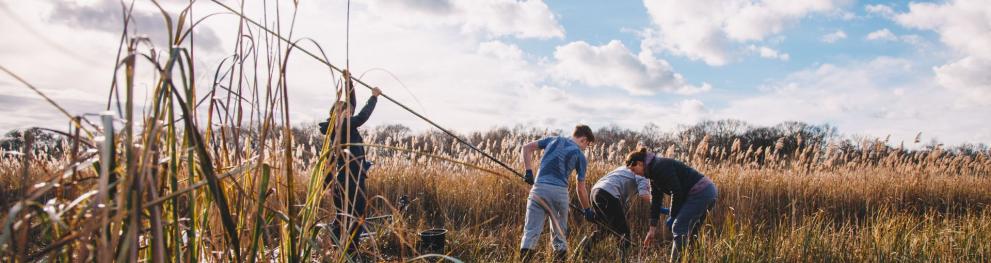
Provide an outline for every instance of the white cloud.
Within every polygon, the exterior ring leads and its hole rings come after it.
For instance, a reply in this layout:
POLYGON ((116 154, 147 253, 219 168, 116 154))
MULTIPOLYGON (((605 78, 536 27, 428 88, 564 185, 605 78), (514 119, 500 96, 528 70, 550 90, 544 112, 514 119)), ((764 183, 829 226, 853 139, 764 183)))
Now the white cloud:
POLYGON ((889 6, 882 4, 877 4, 873 5, 866 5, 864 8, 867 13, 872 14, 879 15, 883 17, 892 17, 895 13, 895 11, 889 6))
MULTIPOLYGON (((120 1, 61 1, 49 0, 43 2, 52 2, 53 10, 46 15, 47 22, 62 24, 68 27, 83 30, 94 30, 119 35, 123 29, 122 14, 124 7, 120 1)), ((169 36, 165 22, 159 10, 146 3, 136 4, 131 14, 130 30, 136 30, 152 39, 154 43, 166 43, 169 36)), ((220 38, 210 26, 200 25, 194 30, 196 46, 199 50, 215 52, 221 48, 220 38)), ((177 11, 170 14, 173 20, 177 19, 177 11)))
POLYGON ((827 43, 834 43, 840 40, 845 39, 847 38, 847 34, 842 30, 838 30, 834 32, 824 35, 821 37, 821 41, 827 43))
POLYGON ((742 3, 742 7, 734 13, 726 18, 724 31, 731 39, 739 41, 758 40, 763 39, 769 35, 781 32, 785 26, 794 23, 804 16, 810 13, 829 11, 836 8, 839 1, 808 0, 804 1, 746 1, 742 3))
MULTIPOLYGON (((480 6, 470 6, 463 2, 432 1, 352 2, 349 53, 345 53, 344 1, 301 3, 293 33, 294 38, 310 37, 320 44, 331 62, 341 67, 347 57, 352 70, 368 83, 380 87, 393 98, 455 130, 482 129, 526 123, 540 127, 569 126, 580 121, 596 125, 616 123, 629 127, 642 127, 641 119, 616 120, 616 116, 646 115, 684 123, 694 122, 701 113, 682 112, 682 109, 705 110, 697 103, 673 103, 662 105, 628 93, 594 89, 595 94, 570 92, 547 86, 555 84, 549 70, 561 64, 585 70, 593 65, 574 57, 563 56, 564 60, 530 54, 505 37, 562 37, 565 31, 555 22, 550 12, 542 2, 489 1, 480 6), (495 22, 468 21, 467 15, 485 13, 506 15, 495 22), (544 23, 520 9, 544 11, 544 23), (409 19, 424 17, 438 18, 419 21, 409 19), (542 23, 550 26, 542 29, 533 25, 542 23), (520 7, 505 8, 515 3, 520 7)), ((102 111, 109 85, 114 56, 119 35, 111 30, 42 21, 55 7, 46 2, 17 2, 15 7, 40 31, 59 36, 57 40, 74 43, 72 51, 94 59, 98 64, 91 65, 68 59, 32 39, 0 42, 0 52, 4 65, 25 73, 25 77, 43 89, 57 101, 65 103, 73 114, 102 111)), ((590 58, 617 62, 618 68, 605 67, 604 79, 570 79, 566 81, 602 83, 642 93, 662 92, 691 93, 712 89, 708 84, 690 85, 663 60, 653 57, 650 52, 632 53, 618 42, 600 47, 586 46, 590 50, 598 49, 600 53, 590 58)), ((294 50, 287 68, 291 122, 305 123, 323 119, 335 98, 333 81, 325 66, 294 50)), ((0 120, 0 129, 38 125, 58 128, 66 122, 51 108, 34 100, 30 108, 10 101, 22 101, 23 89, 0 77, 0 112, 17 116, 0 120)), ((220 52, 197 52, 198 94, 206 94, 218 63, 233 46, 232 39, 222 37, 220 52)), ((423 130, 426 125, 392 103, 381 102, 368 125, 399 123, 423 130)), ((237 19, 232 16, 213 16, 200 25, 215 29, 218 36, 234 36, 237 29, 237 19)), ((24 35, 25 31, 11 25, 9 17, 0 17, 0 34, 24 35)), ((136 95, 143 98, 154 83, 151 74, 141 74, 136 95)), ((195 13, 203 15, 216 11, 218 6, 202 1, 195 13)), ((249 17, 261 17, 260 7, 248 5, 249 17)), ((359 105, 368 93, 359 88, 359 105)), ((311 51, 317 51, 309 42, 300 42, 311 51)), ((260 39, 257 29, 252 29, 256 39, 260 39)), ((227 96, 218 91, 217 98, 227 96)), ((564 77, 574 72, 561 72, 564 77)), ((145 26, 136 33, 145 33, 145 26)))
POLYGON ((931 30, 938 33, 942 42, 964 54, 991 60, 991 22, 991 6, 986 1, 976 0, 957 0, 942 4, 924 3, 913 3, 909 5, 910 12, 896 15, 894 20, 903 26, 925 30, 931 30))
MULTIPOLYGON (((597 45, 576 41, 561 46, 553 56, 529 53, 515 38, 556 38, 565 32, 542 2, 519 3, 519 8, 537 10, 534 14, 478 10, 470 11, 466 8, 491 8, 509 1, 472 2, 472 7, 462 1, 420 0, 412 1, 357 1, 353 3, 349 54, 344 53, 344 1, 302 1, 293 37, 311 37, 323 45, 331 61, 340 64, 349 56, 351 68, 370 84, 382 87, 387 94, 452 129, 461 131, 519 124, 556 128, 583 122, 596 126, 615 124, 630 128, 642 128, 645 118, 660 120, 665 129, 706 119, 737 118, 764 124, 793 120, 836 123, 844 132, 883 135, 937 134, 946 142, 976 141, 991 142, 991 130, 985 122, 989 109, 964 100, 986 96, 988 65, 982 55, 959 47, 960 59, 936 68, 936 76, 918 73, 930 71, 908 60, 892 59, 811 68, 768 83, 766 93, 742 95, 722 105, 723 94, 671 99, 629 95, 661 92, 690 93, 712 89, 707 83, 691 85, 651 48, 633 52, 619 42, 597 45), (529 27, 488 15, 484 11, 543 26, 529 27), (569 88, 568 82, 618 89, 569 88), (405 87, 387 74, 371 68, 381 68, 395 74, 405 87), (469 14, 478 14, 476 23, 467 21, 469 14), (943 89, 936 85, 972 88, 968 89, 943 89), (954 92, 973 94, 962 98, 954 92)), ((45 20, 55 8, 42 1, 6 1, 31 25, 81 56, 93 59, 96 63, 75 60, 56 51, 14 24, 11 17, 0 16, 0 35, 26 36, 13 41, 0 41, 0 63, 22 74, 75 114, 103 110, 110 79, 119 34, 96 27, 85 28, 45 20)), ((772 49, 780 46, 781 33, 801 18, 784 19, 780 28, 768 27, 761 40, 740 40, 747 35, 762 35, 742 29, 735 39, 726 32, 728 13, 741 12, 745 2, 737 1, 727 8, 717 3, 696 10, 701 18, 714 11, 715 26, 682 17, 685 26, 700 25, 701 32, 685 28, 669 45, 701 59, 723 54, 727 63, 741 54, 781 59, 788 54, 772 49)), ((296 51, 288 61, 292 123, 304 123, 322 118, 335 98, 326 68, 296 51)), ((0 120, 0 129, 38 125, 60 128, 66 124, 59 114, 38 99, 26 99, 24 88, 0 76, 0 112, 11 117, 0 120)), ((196 52, 200 94, 204 94, 221 57, 230 50, 237 20, 230 16, 216 16, 203 22, 220 37, 220 52, 196 52)), ((427 126, 394 105, 382 101, 369 125, 400 123, 420 130, 427 126)), ((661 44, 667 36, 658 28, 646 32, 660 48, 675 53, 661 44)), ((155 82, 144 74, 137 94, 142 97, 155 82)), ((203 16, 217 9, 202 8, 196 13, 203 16)), ((750 2, 750 6, 779 5, 750 2)), ((260 11, 253 9, 251 16, 260 18, 260 11)), ((807 10, 801 17, 821 13, 807 10)), ((216 7, 210 2, 200 2, 203 7, 216 7)), ((359 98, 365 98, 367 91, 359 90, 359 98)))
POLYGON ((535 38, 539 39, 560 38, 564 37, 566 31, 558 22, 556 16, 542 0, 517 1, 513 0, 452 1, 447 0, 418 0, 414 1, 369 1, 368 5, 372 12, 380 15, 400 24, 457 26, 465 33, 481 33, 493 36, 513 36, 519 38, 535 38))
POLYGON ((521 121, 525 125, 539 127, 567 127, 579 122, 589 124, 594 128, 609 125, 617 125, 623 127, 636 129, 644 126, 650 121, 659 121, 658 125, 667 130, 673 130, 679 125, 692 124, 707 117, 710 111, 706 109, 704 103, 696 99, 687 99, 670 103, 659 103, 640 97, 631 97, 610 93, 594 95, 573 92, 553 86, 541 86, 521 89, 511 104, 502 107, 513 107, 518 110, 513 117, 514 121, 521 121))
MULTIPOLYGON (((349 57, 351 68, 357 73, 365 73, 363 79, 411 107, 424 113, 436 113, 436 118, 458 125, 452 128, 476 127, 505 121, 511 125, 512 118, 494 117, 491 122, 477 122, 482 114, 461 110, 487 107, 504 111, 493 116, 506 116, 507 110, 498 106, 513 98, 505 95, 510 90, 530 85, 544 77, 539 69, 527 61, 527 56, 516 46, 484 39, 484 34, 465 35, 458 26, 442 31, 430 25, 414 26, 401 24, 402 17, 390 17, 359 10, 364 7, 359 3, 352 3, 350 46, 350 55, 344 52, 344 1, 328 2, 301 2, 293 38, 309 37, 320 43, 332 63, 343 66, 345 57, 349 57), (379 67, 394 74, 401 83, 382 70, 368 70, 379 67), (482 100, 452 99, 486 97, 482 100), (431 112, 431 107, 445 110, 431 112)), ((11 21, 12 17, 0 16, 0 33, 7 35, 28 35, 15 41, 0 41, 0 63, 19 73, 59 102, 83 104, 72 100, 82 100, 92 107, 69 108, 72 114, 103 111, 113 70, 114 60, 120 35, 112 30, 50 22, 45 19, 58 7, 43 1, 3 3, 19 13, 27 24, 53 38, 56 44, 71 47, 71 51, 85 57, 91 57, 95 64, 82 63, 55 52, 11 21)), ((326 68, 297 50, 290 56, 288 69, 291 122, 297 123, 323 119, 335 98, 333 81, 326 68)), ((222 39, 221 52, 196 51, 198 94, 206 94, 220 61, 233 46, 231 37, 222 39)), ((29 125, 63 127, 64 119, 56 115, 44 118, 10 118, 0 121, 0 130, 29 125)), ((212 16, 199 26, 212 26, 220 36, 236 36, 237 20, 234 16, 212 16)), ((410 115, 390 103, 381 103, 372 124, 410 120, 410 115)), ((151 74, 139 73, 136 96, 143 99, 155 80, 151 74)), ((23 96, 26 89, 11 83, 0 83, 0 96, 23 96)), ((216 11, 217 5, 201 1, 196 12, 199 17, 216 11)), ((21 116, 20 112, 8 107, 14 104, 0 100, 0 112, 21 116)), ((261 17, 260 6, 249 6, 249 15, 256 19, 261 17)), ((267 50, 256 28, 251 28, 260 49, 267 50)), ((258 56, 260 68, 265 68, 265 53, 258 56)), ((300 42, 312 52, 318 51, 308 42, 300 42)), ((30 109, 54 111, 51 107, 41 106, 30 109)), ((150 28, 139 27, 137 34, 147 33, 150 28)), ((152 69, 146 64, 139 64, 139 70, 152 69)), ((408 125, 421 124, 415 121, 402 121, 408 125)), ((367 96, 367 91, 359 90, 359 96, 367 96)), ((513 34, 531 34, 524 30, 513 34)), ((159 40, 155 46, 167 46, 159 40)), ((224 98, 226 94, 218 92, 217 97, 224 98)), ((151 5, 139 0, 138 5, 151 5)))
POLYGON ((969 56, 945 65, 935 67, 934 69, 939 84, 947 88, 961 93, 966 97, 975 99, 980 102, 986 105, 991 104, 987 101, 991 99, 991 60, 977 58, 969 56))
POLYGON ((681 75, 673 71, 668 62, 662 59, 655 58, 650 51, 643 51, 635 55, 619 41, 615 40, 601 46, 593 46, 585 42, 573 42, 557 48, 554 54, 556 61, 552 69, 553 75, 558 79, 568 81, 578 81, 591 86, 606 86, 619 87, 633 94, 648 95, 659 91, 672 92, 682 94, 693 94, 710 90, 711 86, 705 82, 700 86, 688 84, 681 75))
POLYGON ((897 41, 909 44, 915 46, 921 50, 928 46, 928 42, 922 37, 914 34, 898 35, 892 32, 886 28, 882 28, 884 29, 877 30, 867 34, 864 39, 869 41, 884 42, 895 42, 897 41))
POLYGON ((831 18, 843 20, 841 21, 850 21, 858 18, 858 16, 854 13, 846 10, 840 9, 834 9, 834 10, 827 13, 827 16, 831 18))
POLYGON ((485 55, 489 55, 499 59, 502 59, 508 61, 523 61, 523 52, 520 48, 515 45, 511 44, 507 44, 499 41, 491 41, 485 42, 479 44, 478 53, 485 55))
POLYGON ((678 103, 678 107, 679 107, 682 113, 697 115, 707 112, 705 106, 703 102, 697 99, 687 99, 678 103))
POLYGON ((934 31, 939 34, 941 41, 957 54, 957 59, 944 65, 935 67, 934 71, 941 85, 985 105, 991 104, 991 81, 988 74, 991 70, 991 6, 986 1, 978 0, 956 0, 943 3, 910 3, 909 12, 895 15, 894 20, 901 25, 911 28, 934 31))
POLYGON ((860 134, 881 137, 891 135, 894 141, 911 141, 918 132, 931 135, 938 135, 941 141, 953 144, 964 142, 991 142, 991 126, 986 125, 985 116, 991 115, 991 108, 968 104, 961 104, 958 97, 938 87, 931 75, 925 74, 926 68, 916 66, 911 60, 896 58, 881 57, 873 60, 840 65, 826 64, 792 73, 780 79, 768 82, 762 94, 732 100, 727 107, 716 110, 713 115, 719 118, 738 118, 762 125, 769 125, 792 120, 814 123, 828 123, 838 126, 845 134, 860 134))
POLYGON ((653 0, 644 0, 645 5, 655 27, 646 31, 643 47, 657 50, 661 49, 696 60, 701 60, 710 65, 724 65, 731 62, 740 43, 763 40, 769 36, 777 34, 810 14, 833 12, 847 0, 767 1, 740 0, 722 1, 711 0, 703 1, 653 0))
POLYGON ((917 46, 922 46, 926 45, 926 40, 922 37, 918 35, 912 34, 908 34, 910 35, 903 35, 899 36, 899 39, 906 43, 911 44, 917 46))
MULTIPOLYGON (((93 113, 102 111, 110 81, 114 63, 116 40, 108 40, 106 32, 95 30, 84 30, 59 24, 50 26, 47 21, 54 8, 48 1, 5 1, 0 12, 0 35, 11 36, 0 42, 0 63, 39 89, 72 114, 93 113), (106 74, 93 74, 97 71, 106 74)), ((66 117, 26 87, 6 74, 0 73, 0 104, 0 112, 5 116, 0 123, 0 130, 38 126, 65 128, 67 123, 66 117)))
POLYGON ((790 59, 790 55, 786 53, 778 51, 769 47, 763 46, 757 47, 759 46, 751 45, 748 48, 748 49, 759 54, 763 58, 771 59, 775 59, 783 61, 787 61, 790 59))
POLYGON ((879 30, 869 33, 865 38, 865 39, 875 41, 895 41, 899 38, 888 29, 886 28, 883 29, 879 30))

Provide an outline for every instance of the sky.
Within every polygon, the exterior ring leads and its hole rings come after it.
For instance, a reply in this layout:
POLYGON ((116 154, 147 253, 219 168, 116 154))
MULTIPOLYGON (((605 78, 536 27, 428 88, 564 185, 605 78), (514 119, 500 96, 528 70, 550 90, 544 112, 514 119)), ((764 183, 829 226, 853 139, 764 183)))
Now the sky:
MULTIPOLYGON (((350 2, 350 27, 347 22, 347 0, 299 0, 293 39, 310 38, 321 45, 331 62, 342 66, 347 61, 352 71, 394 98, 451 129, 463 132, 517 126, 567 130, 578 123, 639 129, 650 124, 669 131, 704 120, 739 119, 759 126, 791 121, 834 125, 847 136, 889 137, 892 142, 912 142, 919 132, 924 143, 934 139, 949 144, 991 142, 991 0, 910 1, 798 0, 655 0, 633 1, 552 0, 540 1, 488 0, 357 0, 350 2)), ((25 78, 73 114, 92 114, 104 111, 121 33, 121 3, 113 0, 0 0, 0 64, 25 78)), ((304 125, 326 118, 328 108, 336 99, 327 68, 300 54, 291 57, 288 69, 291 122, 304 125)), ((0 131, 39 126, 65 130, 68 120, 53 107, 7 74, 0 76, 0 131)), ((238 26, 234 15, 216 15, 196 26, 197 81, 209 84, 222 60, 232 55, 238 26)), ((166 46, 161 17, 150 1, 136 1, 134 31, 148 35, 159 51, 166 46)), ((420 130, 429 126, 393 104, 381 102, 368 125, 401 124, 420 130)), ((145 99, 154 79, 150 72, 138 75, 136 97, 145 99)), ((201 0, 194 4, 194 18, 221 11, 216 4, 201 0)), ((187 0, 162 0, 163 7, 175 17, 187 0)), ((249 17, 261 18, 261 8, 249 5, 249 17)), ((280 3, 280 10, 291 10, 292 1, 267 1, 280 3)), ((367 91, 358 92, 362 104, 367 91)))

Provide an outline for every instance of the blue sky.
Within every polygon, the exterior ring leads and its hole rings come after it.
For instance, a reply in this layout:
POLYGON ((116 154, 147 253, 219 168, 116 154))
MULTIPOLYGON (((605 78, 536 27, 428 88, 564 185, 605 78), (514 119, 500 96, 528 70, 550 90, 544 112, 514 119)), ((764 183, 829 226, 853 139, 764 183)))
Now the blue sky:
MULTIPOLYGON (((868 34, 878 30, 887 29, 897 35, 908 34, 925 35, 925 40, 938 41, 938 36, 930 32, 920 32, 903 28, 883 16, 871 14, 856 4, 850 4, 832 14, 811 15, 792 25, 776 36, 780 40, 772 40, 775 49, 790 54, 788 61, 762 59, 758 56, 744 56, 737 62, 722 66, 714 67, 682 56, 662 55, 668 62, 691 82, 708 81, 719 87, 719 96, 701 97, 708 105, 717 106, 724 105, 726 96, 742 96, 756 92, 764 82, 775 79, 804 68, 825 63, 844 64, 858 59, 882 56, 901 57, 923 60, 915 47, 907 43, 883 43, 861 40, 868 34), (822 42, 822 36, 842 30, 850 39, 830 43, 822 42), (843 14, 856 16, 844 18, 843 14)), ((584 41, 594 45, 601 45, 613 40, 620 40, 634 52, 639 52, 640 37, 636 31, 651 26, 652 21, 641 1, 583 1, 547 1, 548 6, 559 16, 559 22, 568 30, 565 38, 548 40, 523 40, 518 42, 521 48, 539 54, 551 55, 555 47, 574 41, 584 41)), ((908 8, 904 1, 864 1, 863 5, 885 5, 895 10, 908 8)), ((919 61, 920 65, 937 66, 938 61, 919 61)), ((652 96, 656 100, 673 99, 663 94, 652 96)))
MULTIPOLYGON (((924 142, 934 138, 947 143, 976 142, 991 143, 991 76, 991 2, 984 0, 908 1, 803 0, 598 1, 430 0, 406 1, 356 0, 351 3, 350 53, 344 52, 344 20, 346 1, 305 1, 301 1, 294 36, 313 38, 325 48, 334 63, 341 64, 347 56, 355 73, 366 73, 365 81, 381 86, 385 92, 453 129, 467 131, 519 125, 563 130, 579 122, 597 126, 613 125, 636 129, 652 123, 668 131, 702 120, 739 119, 762 126, 793 120, 836 125, 844 135, 891 136, 893 142, 910 141, 921 131, 924 142), (404 86, 378 68, 393 73, 404 86)), ((59 0, 25 1, 0 0, 6 10, 0 18, 0 34, 25 36, 0 43, 0 64, 20 73, 75 114, 101 112, 106 93, 120 29, 115 13, 120 3, 110 0, 59 0)), ((291 60, 291 122, 305 124, 321 119, 335 98, 325 69, 303 57, 291 60)), ((0 108, 7 117, 0 122, 0 130, 34 126, 63 127, 65 123, 54 110, 5 76, 0 81, 0 108)), ((211 71, 231 52, 237 23, 230 16, 209 18, 197 31, 198 65, 211 71)), ((137 1, 137 31, 164 47, 159 16, 150 4, 137 1)), ((383 104, 370 124, 400 123, 420 130, 428 127, 394 105, 383 104)), ((217 6, 203 0, 194 7, 199 15, 220 11, 217 6)), ((165 6, 174 16, 186 1, 165 0, 165 6)), ((150 86, 155 75, 148 72, 138 85, 150 86)), ((249 5, 249 16, 261 17, 260 7, 249 5)), ((213 72, 202 71, 199 78, 209 82, 213 72)))

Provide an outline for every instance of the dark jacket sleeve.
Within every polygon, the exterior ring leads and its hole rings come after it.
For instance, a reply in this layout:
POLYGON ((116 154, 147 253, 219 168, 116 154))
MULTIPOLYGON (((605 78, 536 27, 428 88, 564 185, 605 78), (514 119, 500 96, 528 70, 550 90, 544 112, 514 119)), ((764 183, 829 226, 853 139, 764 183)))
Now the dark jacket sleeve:
MULTIPOLYGON (((375 107, 377 100, 377 96, 371 96, 363 107, 360 112, 351 117, 348 124, 352 127, 358 127, 364 124, 370 117, 375 107)), ((346 85, 348 100, 348 105, 352 113, 356 107, 356 97, 354 89, 354 85, 351 79, 346 80, 346 85)))
POLYGON ((364 124, 370 117, 374 109, 377 102, 377 96, 371 96, 363 107, 361 111, 357 114, 351 118, 350 122, 353 127, 358 127, 364 124))
POLYGON ((353 112, 356 107, 356 97, 354 89, 353 81, 351 79, 347 79, 345 83, 345 87, 347 95, 348 106, 350 111, 353 112))
POLYGON ((670 216, 676 218, 687 197, 687 191, 684 191, 678 176, 674 173, 677 171, 671 171, 671 174, 667 178, 666 182, 668 189, 672 189, 672 203, 670 211, 670 216))
POLYGON ((660 186, 660 181, 651 179, 651 200, 650 211, 649 215, 650 217, 648 221, 650 226, 657 226, 661 212, 659 209, 663 207, 664 197, 664 193, 660 186))

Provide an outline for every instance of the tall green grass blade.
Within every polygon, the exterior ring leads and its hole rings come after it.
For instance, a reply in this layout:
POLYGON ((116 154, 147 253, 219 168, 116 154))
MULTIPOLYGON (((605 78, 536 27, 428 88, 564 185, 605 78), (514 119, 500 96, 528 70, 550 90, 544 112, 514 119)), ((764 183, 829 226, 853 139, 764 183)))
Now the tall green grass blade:
MULTIPOLYGON (((229 209, 227 198, 223 191, 222 183, 218 180, 214 170, 212 161, 201 136, 198 131, 194 122, 195 117, 190 113, 193 112, 192 105, 186 103, 179 95, 177 91, 173 89, 176 101, 178 103, 183 115, 183 121, 187 130, 189 130, 190 140, 193 147, 199 160, 199 170, 206 179, 215 204, 220 213, 222 224, 227 233, 226 236, 236 259, 239 263, 241 259, 240 243, 235 223, 229 209)), ((173 59, 169 62, 172 64, 179 59, 180 48, 175 48, 173 51, 173 59)))
POLYGON ((264 204, 268 195, 268 187, 271 170, 269 165, 265 164, 262 168, 262 175, 261 182, 258 188, 259 190, 258 198, 257 202, 258 204, 255 217, 250 251, 251 255, 249 261, 251 263, 255 263, 258 255, 259 240, 262 232, 265 221, 264 204))

